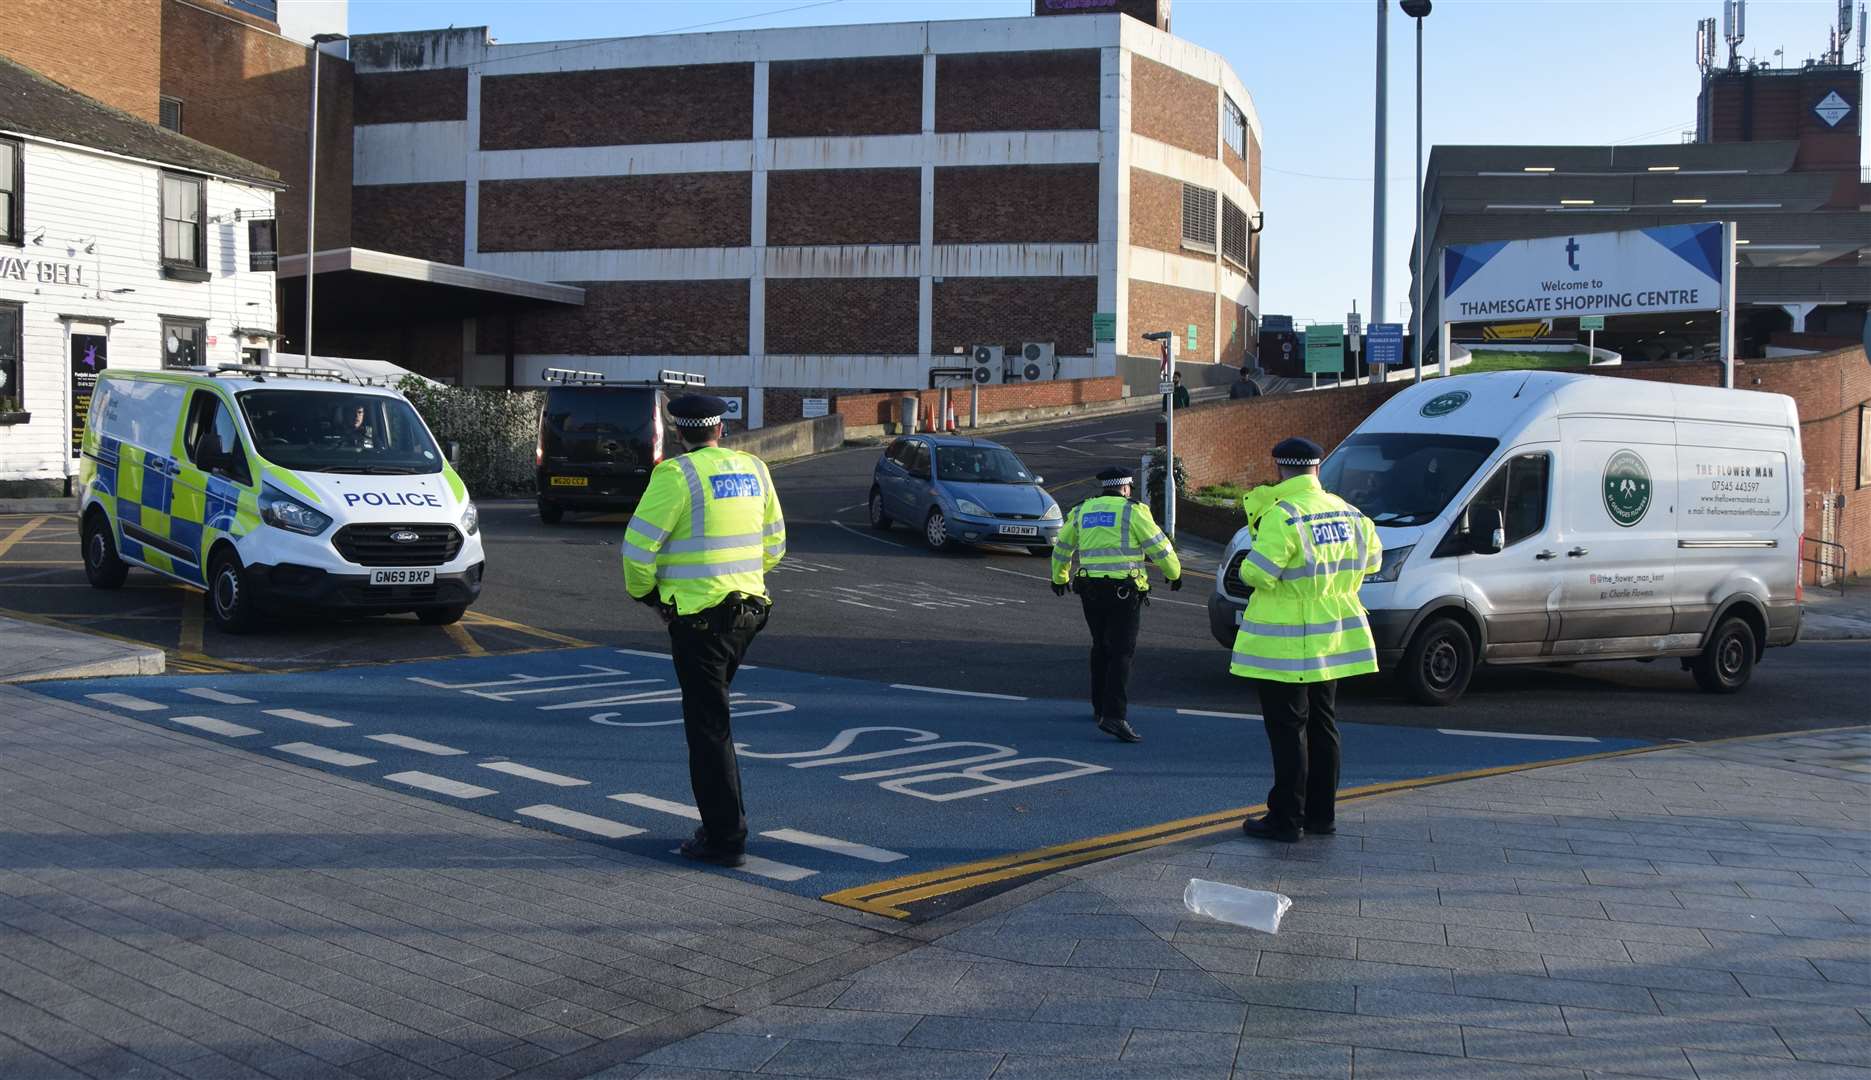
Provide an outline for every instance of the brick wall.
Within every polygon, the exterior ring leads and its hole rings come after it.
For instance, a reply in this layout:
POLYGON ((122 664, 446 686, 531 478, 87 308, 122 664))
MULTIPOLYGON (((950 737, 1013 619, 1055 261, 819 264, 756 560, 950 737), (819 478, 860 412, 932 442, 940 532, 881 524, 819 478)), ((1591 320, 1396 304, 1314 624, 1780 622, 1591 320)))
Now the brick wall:
POLYGON ((918 282, 912 278, 819 278, 811 279, 769 279, 765 285, 766 351, 775 354, 833 355, 900 355, 917 353, 918 282))
POLYGON ((981 343, 1014 346, 1027 341, 1053 341, 1058 356, 1080 356, 1092 353, 1091 322, 1097 303, 1096 277, 968 278, 949 277, 932 285, 932 352, 943 356, 981 343))
POLYGON ((898 169, 785 170, 768 173, 767 240, 768 246, 846 244, 917 244, 920 239, 920 178, 918 168, 898 169))
POLYGON ((1098 239, 1098 165, 1016 165, 938 168, 934 170, 934 241, 938 243, 1095 243, 1098 239))
POLYGON ((467 116, 467 68, 441 68, 415 71, 359 74, 354 77, 354 123, 371 124, 465 120, 467 116))
POLYGON ((751 175, 745 171, 500 181, 485 181, 480 184, 479 251, 586 250, 744 246, 750 243, 751 175))
POLYGON ((1249 155, 1247 184, 1256 205, 1261 205, 1261 184, 1262 154, 1259 140, 1251 127, 1248 132, 1249 155))
MULTIPOLYGON (((1216 362, 1215 310, 1216 300, 1214 292, 1191 290, 1132 279, 1129 286, 1131 340, 1124 351, 1132 355, 1156 355, 1160 348, 1157 343, 1144 340, 1142 334, 1167 329, 1178 335, 1177 358, 1189 362, 1216 362), (1191 323, 1197 326, 1197 348, 1188 349, 1187 328, 1191 323)), ((1238 347, 1235 353, 1222 355, 1219 360, 1239 366, 1240 358, 1238 347)))
POLYGON ((1221 160, 1226 168, 1245 184, 1249 179, 1249 171, 1247 163, 1231 146, 1224 143, 1221 152, 1221 160))
MULTIPOLYGON (((465 184, 458 181, 414 184, 357 186, 351 193, 352 214, 351 239, 359 247, 459 265, 464 262, 465 184)), ((321 238, 318 243, 321 250, 334 245, 321 238)))
POLYGON ((752 135, 753 68, 750 63, 637 68, 483 77, 480 146, 486 150, 750 139, 752 135))
POLYGON ((923 60, 920 56, 886 57, 773 62, 769 69, 769 135, 774 138, 912 134, 921 132, 923 60))
POLYGON ((936 131, 977 131, 1097 130, 1101 122, 1101 59, 1097 49, 1019 53, 954 54, 937 57, 936 131))
POLYGON ((1130 171, 1131 197, 1131 241, 1133 245, 1180 254, 1184 253, 1181 243, 1182 181, 1133 167, 1130 171))
MULTIPOLYGON (((552 305, 522 310, 514 318, 514 350, 521 354, 701 356, 746 354, 748 350, 749 284, 744 279, 701 281, 574 283, 587 290, 584 307, 552 305)), ((486 354, 502 354, 506 348, 504 320, 496 316, 479 321, 477 351, 486 354)))
MULTIPOLYGON (((980 415, 984 415, 1035 408, 1066 406, 1119 400, 1123 395, 1123 382, 1119 376, 1016 384, 990 384, 981 389, 980 415)), ((832 403, 832 411, 845 418, 847 427, 893 424, 897 421, 898 400, 907 393, 916 396, 926 426, 928 411, 932 406, 939 408, 940 390, 922 390, 865 394, 840 393, 832 403)), ((965 423, 969 411, 970 391, 967 387, 951 388, 950 403, 960 425, 965 423)), ((809 393, 803 396, 826 396, 809 393)))
POLYGON ((162 38, 163 0, 7 0, 0 4, 0 54, 106 104, 152 122, 157 122, 161 74, 158 54, 153 44, 162 38))
POLYGON ((1211 158, 1215 157, 1218 128, 1216 87, 1211 84, 1141 56, 1132 56, 1132 130, 1137 134, 1211 158))

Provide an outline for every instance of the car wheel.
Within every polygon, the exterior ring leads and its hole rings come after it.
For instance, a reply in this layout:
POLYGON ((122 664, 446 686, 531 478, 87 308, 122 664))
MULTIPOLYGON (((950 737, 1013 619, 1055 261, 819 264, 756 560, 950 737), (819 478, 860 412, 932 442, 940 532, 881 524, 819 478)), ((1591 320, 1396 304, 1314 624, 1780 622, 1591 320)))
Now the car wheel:
POLYGON ((537 508, 539 517, 542 523, 550 525, 557 524, 562 521, 565 511, 561 505, 540 498, 537 508))
POLYGON ((85 518, 82 546, 87 579, 93 587, 101 589, 117 589, 125 582, 129 567, 118 555, 112 529, 107 516, 102 510, 94 509, 85 518))
POLYGON ((925 541, 932 550, 939 551, 947 550, 951 546, 945 517, 940 508, 933 508, 925 521, 925 541))
POLYGON ((464 604, 435 606, 417 609, 416 614, 421 624, 427 626, 441 626, 454 624, 462 618, 468 606, 464 604))
POLYGON ((230 549, 224 549, 213 559, 208 579, 207 609, 217 629, 229 634, 244 634, 252 631, 258 622, 255 604, 245 578, 244 569, 238 556, 230 549))
POLYGON ((1472 677, 1476 660, 1475 645, 1467 630, 1453 618, 1441 617, 1430 620, 1417 634, 1406 651, 1400 671, 1400 678, 1409 697, 1420 704, 1442 706, 1451 705, 1462 696, 1472 677))
POLYGON ((868 506, 870 526, 874 529, 880 531, 888 531, 893 523, 884 508, 883 498, 880 489, 873 488, 869 496, 868 506))
POLYGON ((1722 622, 1699 657, 1694 660, 1691 670, 1698 685, 1705 692, 1723 694, 1733 693, 1743 688, 1750 679, 1757 654, 1757 644, 1753 629, 1745 619, 1732 616, 1722 622))

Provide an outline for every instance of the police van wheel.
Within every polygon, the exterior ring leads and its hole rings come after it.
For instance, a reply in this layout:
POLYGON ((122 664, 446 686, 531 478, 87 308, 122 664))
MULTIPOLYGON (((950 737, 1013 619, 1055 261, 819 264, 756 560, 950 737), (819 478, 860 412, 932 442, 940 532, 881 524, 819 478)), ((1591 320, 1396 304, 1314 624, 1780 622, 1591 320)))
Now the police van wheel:
POLYGON ((83 533, 83 553, 87 579, 93 587, 101 589, 117 589, 125 582, 129 567, 119 558, 108 519, 101 510, 93 510, 86 518, 83 533))
POLYGON ((541 521, 547 525, 556 524, 562 521, 565 512, 563 506, 541 499, 537 503, 538 514, 541 521))
POLYGON ((1399 675, 1407 695, 1417 703, 1438 706, 1450 705, 1460 698, 1471 680, 1475 665, 1475 646, 1466 629, 1458 622, 1449 618, 1435 618, 1420 629, 1405 653, 1399 675))
POLYGON ((416 611, 420 624, 428 626, 440 626, 454 624, 462 618, 467 608, 466 604, 458 604, 423 608, 416 611))
POLYGON ((869 521, 872 528, 878 531, 888 531, 894 523, 885 510, 881 491, 874 487, 869 496, 868 503, 869 521))
POLYGON ((230 551, 224 551, 213 560, 208 581, 208 595, 206 601, 209 613, 217 629, 227 634, 244 634, 253 630, 258 620, 252 595, 245 579, 244 570, 238 557, 230 551))
POLYGON ((1728 618, 1719 626, 1700 656, 1695 659, 1691 668, 1698 686, 1705 692, 1723 694, 1733 693, 1743 688, 1750 679, 1757 654, 1757 645, 1753 629, 1744 618, 1728 618))
POLYGON ((944 514, 939 508, 931 510, 925 522, 925 540, 930 549, 937 551, 947 550, 951 545, 944 514))

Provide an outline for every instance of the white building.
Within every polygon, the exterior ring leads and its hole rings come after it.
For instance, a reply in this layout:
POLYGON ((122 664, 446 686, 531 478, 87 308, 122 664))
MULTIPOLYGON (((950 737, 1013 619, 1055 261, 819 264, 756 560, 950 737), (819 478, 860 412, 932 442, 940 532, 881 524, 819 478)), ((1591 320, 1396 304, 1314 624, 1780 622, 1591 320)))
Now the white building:
POLYGON ((275 325, 274 273, 249 261, 257 248, 264 267, 272 257, 275 172, 123 113, 0 58, 0 495, 59 494, 77 471, 76 450, 91 383, 104 366, 135 369, 257 361, 271 350, 275 325))

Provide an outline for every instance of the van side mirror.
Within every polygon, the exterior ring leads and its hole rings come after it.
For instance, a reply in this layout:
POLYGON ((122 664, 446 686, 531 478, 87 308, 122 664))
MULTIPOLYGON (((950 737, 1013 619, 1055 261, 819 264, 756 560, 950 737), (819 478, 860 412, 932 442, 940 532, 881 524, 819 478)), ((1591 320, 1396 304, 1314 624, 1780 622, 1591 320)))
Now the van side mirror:
POLYGON ((1503 512, 1498 508, 1477 506, 1467 510, 1464 531, 1470 550, 1477 554, 1489 555, 1499 553, 1505 546, 1505 533, 1503 512))

